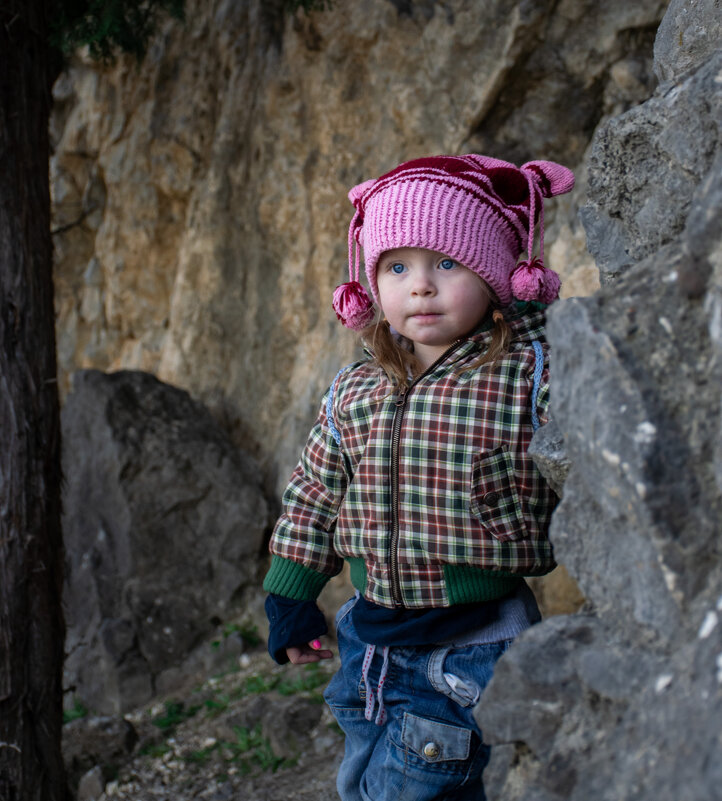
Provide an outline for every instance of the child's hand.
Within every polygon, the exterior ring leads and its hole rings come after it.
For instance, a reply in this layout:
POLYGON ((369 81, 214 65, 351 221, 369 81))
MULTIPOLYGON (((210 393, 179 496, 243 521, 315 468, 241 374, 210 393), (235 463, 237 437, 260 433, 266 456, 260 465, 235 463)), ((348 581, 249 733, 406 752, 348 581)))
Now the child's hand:
POLYGON ((305 664, 319 661, 323 659, 329 659, 333 658, 332 652, 327 649, 322 649, 321 641, 317 639, 305 645, 297 647, 290 647, 285 650, 291 663, 296 664, 305 664))

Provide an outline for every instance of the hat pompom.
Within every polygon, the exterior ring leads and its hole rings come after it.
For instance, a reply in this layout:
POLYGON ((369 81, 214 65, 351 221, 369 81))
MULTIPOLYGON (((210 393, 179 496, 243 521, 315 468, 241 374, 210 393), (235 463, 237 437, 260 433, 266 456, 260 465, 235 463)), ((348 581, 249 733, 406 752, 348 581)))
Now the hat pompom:
POLYGON ((339 320, 348 328, 358 332, 371 323, 375 316, 373 303, 365 288, 358 281, 352 281, 337 286, 333 295, 333 307, 339 320))
POLYGON ((511 275, 511 287, 513 295, 519 300, 530 301, 539 301, 548 304, 557 298, 561 284, 559 277, 555 272, 545 267, 541 259, 535 258, 530 261, 523 261, 518 264, 511 275))

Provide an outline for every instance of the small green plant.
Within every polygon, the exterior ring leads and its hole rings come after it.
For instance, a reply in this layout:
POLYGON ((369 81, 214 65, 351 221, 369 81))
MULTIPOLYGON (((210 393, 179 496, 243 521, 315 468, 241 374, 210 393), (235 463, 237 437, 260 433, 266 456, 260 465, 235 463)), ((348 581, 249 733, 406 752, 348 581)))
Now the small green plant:
POLYGON ((50 42, 68 54, 79 45, 87 45, 93 58, 111 62, 116 49, 133 54, 140 60, 145 53, 149 42, 158 25, 162 15, 166 13, 179 20, 184 20, 184 0, 135 0, 131 2, 123 2, 103 0, 55 0, 51 3, 52 9, 50 42))
POLYGON ((263 641, 260 635, 259 636, 257 625, 254 623, 238 627, 238 632, 246 645, 251 648, 259 646, 263 641))
POLYGON ((72 709, 63 711, 63 724, 68 723, 74 720, 87 716, 89 710, 77 699, 75 699, 72 709))
POLYGON ((171 751, 171 746, 165 742, 160 743, 154 743, 144 746, 139 753, 143 756, 148 756, 152 758, 159 758, 171 751))
POLYGON ((219 695, 213 698, 207 699, 204 703, 210 717, 215 717, 227 709, 230 703, 231 699, 228 695, 219 695))
POLYGON ((156 727, 168 734, 174 730, 179 724, 192 717, 199 711, 201 705, 195 705, 187 707, 183 701, 169 701, 165 703, 165 714, 155 718, 152 722, 156 727))
POLYGON ((211 646, 214 650, 219 649, 222 643, 232 635, 238 635, 246 646, 253 648, 261 644, 262 639, 258 633, 257 626, 255 623, 240 624, 236 623, 227 623, 223 626, 220 638, 212 641, 211 646))
POLYGON ((282 695, 287 696, 300 692, 314 690, 320 686, 328 682, 330 677, 327 671, 321 667, 321 663, 318 662, 309 664, 304 667, 304 674, 294 679, 280 681, 276 689, 282 695))
POLYGON ((213 752, 218 748, 218 743, 214 743, 213 745, 191 752, 182 758, 187 762, 188 762, 200 765, 205 764, 208 760, 213 752))
POLYGON ((279 676, 274 676, 268 677, 256 674, 248 677, 245 682, 245 690, 247 694, 258 694, 271 691, 276 687, 281 680, 279 676))
POLYGON ((274 772, 281 767, 291 767, 297 760, 292 760, 276 755, 273 751, 268 739, 262 736, 260 723, 252 728, 242 727, 234 727, 236 738, 236 743, 222 743, 229 754, 230 758, 243 774, 251 772, 255 766, 261 770, 274 772))
POLYGON ((327 683, 331 674, 317 662, 304 666, 302 674, 291 678, 285 678, 279 675, 266 676, 254 674, 246 678, 244 689, 246 694, 259 694, 276 690, 280 695, 287 696, 302 692, 314 691, 319 687, 327 683))
MULTIPOLYGON (((286 759, 275 754, 267 738, 262 736, 260 723, 253 728, 243 727, 234 727, 235 742, 221 741, 215 742, 208 746, 185 754, 182 758, 187 764, 205 765, 215 752, 226 765, 232 764, 241 775, 247 775, 254 772, 263 771, 275 772, 280 768, 289 767, 296 764, 296 760, 286 759)), ((225 771, 221 771, 215 778, 219 783, 227 780, 229 774, 225 771)))

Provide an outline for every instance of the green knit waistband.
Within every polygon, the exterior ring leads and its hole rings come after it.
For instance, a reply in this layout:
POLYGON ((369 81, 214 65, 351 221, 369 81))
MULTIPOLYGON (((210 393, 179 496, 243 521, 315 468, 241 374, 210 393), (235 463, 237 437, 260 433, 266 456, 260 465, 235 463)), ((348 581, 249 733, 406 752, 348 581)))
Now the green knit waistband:
POLYGON ((446 587, 451 605, 476 602, 490 601, 504 596, 513 591, 522 579, 519 575, 503 574, 486 571, 471 566, 461 565, 444 565, 443 570, 446 587))
MULTIPOLYGON (((513 591, 523 578, 518 575, 494 572, 466 565, 454 565, 448 564, 443 566, 444 581, 450 605, 488 601, 503 597, 513 591)), ((346 557, 350 567, 350 578, 353 585, 363 596, 367 583, 367 573, 365 559, 358 557, 346 557)))

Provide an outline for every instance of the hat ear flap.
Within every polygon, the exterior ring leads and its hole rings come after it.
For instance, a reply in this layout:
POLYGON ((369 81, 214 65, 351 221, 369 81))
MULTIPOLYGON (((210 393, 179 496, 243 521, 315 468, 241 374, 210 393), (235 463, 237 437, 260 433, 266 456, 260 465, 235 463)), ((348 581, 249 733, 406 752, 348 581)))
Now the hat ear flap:
POLYGON ((520 169, 524 172, 532 172, 541 179, 538 182, 539 189, 544 197, 551 197, 569 192, 574 186, 575 181, 573 172, 565 167, 557 163, 549 161, 532 161, 524 164, 520 169))
POLYGON ((348 193, 348 197, 349 199, 356 209, 359 209, 361 200, 365 193, 376 183, 376 179, 370 179, 353 187, 348 193))

